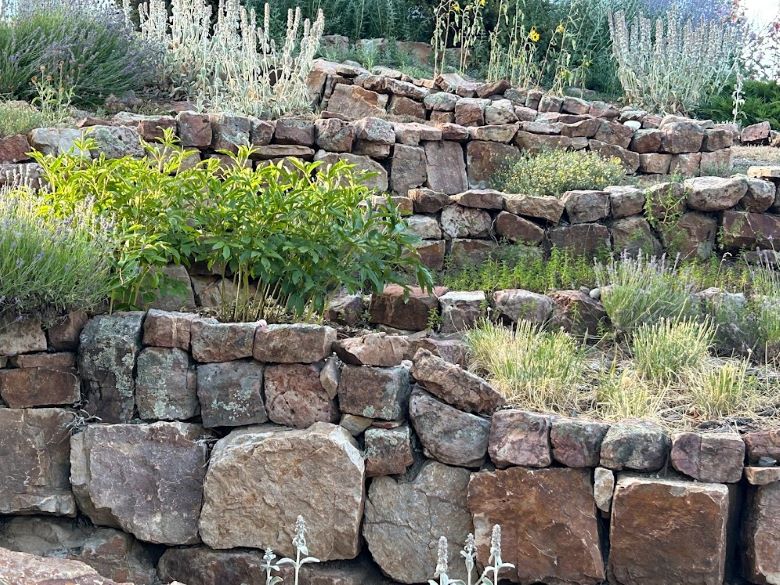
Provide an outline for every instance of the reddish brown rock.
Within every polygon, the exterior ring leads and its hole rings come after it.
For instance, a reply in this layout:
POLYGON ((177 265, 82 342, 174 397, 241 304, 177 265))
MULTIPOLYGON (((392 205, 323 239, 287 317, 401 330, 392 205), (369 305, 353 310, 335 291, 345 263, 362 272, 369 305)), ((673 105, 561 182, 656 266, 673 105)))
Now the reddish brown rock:
POLYGON ((780 467, 761 467, 749 466, 744 468, 744 474, 745 478, 750 485, 761 486, 768 485, 773 483, 780 482, 780 467))
POLYGON ((266 161, 270 160, 278 163, 282 158, 297 158, 305 160, 310 160, 314 157, 315 151, 311 147, 295 145, 282 145, 275 144, 271 145, 257 147, 252 154, 252 158, 262 161, 266 161))
POLYGON ((688 153, 684 154, 673 155, 669 167, 669 174, 676 174, 681 175, 684 177, 696 177, 701 173, 702 163, 702 153, 688 153))
POLYGON ((12 357, 10 361, 15 367, 22 368, 40 368, 70 372, 74 371, 76 364, 76 354, 71 352, 58 352, 56 353, 40 353, 24 354, 12 357))
POLYGON ((140 352, 137 361, 136 384, 136 404, 140 418, 150 420, 186 420, 199 414, 199 405, 196 390, 196 370, 191 366, 188 353, 178 348, 163 348, 149 347, 140 352))
POLYGON ((662 137, 662 148, 663 152, 672 154, 691 153, 697 153, 701 148, 705 133, 704 129, 698 124, 692 121, 680 121, 663 124, 661 129, 662 137))
POLYGON ((659 257, 663 252, 663 248, 652 229, 649 223, 644 217, 637 216, 620 219, 610 222, 609 227, 613 243, 613 248, 616 253, 624 253, 632 256, 636 256, 641 253, 646 257, 659 257))
POLYGON ((406 367, 398 366, 385 368, 366 366, 345 365, 342 370, 338 386, 339 405, 342 412, 374 419, 391 420, 397 420, 402 418, 406 409, 410 392, 409 371, 406 367))
POLYGON ((69 481, 70 426, 73 421, 73 414, 62 409, 46 408, 32 410, 0 408, 0 458, 3 462, 4 473, 0 474, 0 514, 49 514, 75 516, 76 508, 69 481))
POLYGON ((404 583, 422 583, 431 576, 431 566, 436 566, 437 554, 436 542, 444 535, 452 545, 448 549, 449 576, 453 578, 465 578, 465 569, 456 544, 460 544, 472 530, 471 518, 466 505, 466 493, 470 474, 468 470, 429 461, 425 463, 417 475, 411 480, 382 477, 373 480, 369 486, 363 531, 372 557, 382 570, 394 580, 404 583))
POLYGON ((472 126, 483 126, 485 123, 485 108, 490 102, 484 99, 465 98, 458 101, 455 106, 455 122, 460 125, 467 127, 472 126))
POLYGON ((444 240, 436 241, 423 241, 415 244, 416 251, 420 257, 421 263, 431 270, 438 271, 443 270, 446 250, 446 244, 444 240))
POLYGON ((703 484, 683 481, 626 476, 618 480, 612 503, 609 566, 610 581, 624 585, 645 585, 692 584, 721 585, 724 581, 727 550, 727 528, 729 512, 729 492, 727 486, 716 484, 703 484))
POLYGON ((399 285, 387 285, 381 294, 373 294, 370 306, 370 319, 372 323, 381 324, 403 330, 421 331, 427 328, 430 315, 438 310, 437 297, 446 293, 446 289, 437 288, 430 294, 417 287, 410 287, 405 295, 404 288, 399 285))
POLYGON ((705 135, 702 147, 703 151, 712 152, 729 148, 733 145, 733 135, 731 131, 725 128, 714 128, 705 130, 705 135))
POLYGON ((678 221, 671 224, 661 225, 660 230, 661 238, 665 248, 671 253, 679 254, 681 258, 692 258, 707 259, 712 254, 718 232, 717 220, 709 215, 697 212, 689 212, 682 215, 678 221))
POLYGON ((327 168, 332 165, 340 161, 344 162, 355 167, 355 172, 370 174, 364 181, 367 187, 379 193, 385 193, 388 189, 388 173, 382 165, 368 156, 361 156, 356 154, 344 153, 329 153, 322 150, 315 153, 314 160, 317 162, 322 161, 323 167, 327 168))
POLYGON ((143 328, 143 344, 149 346, 172 348, 179 348, 186 351, 190 349, 191 328, 194 320, 198 319, 198 314, 160 311, 156 309, 152 309, 147 312, 143 328))
POLYGON ((585 255, 594 255, 603 253, 611 250, 611 239, 609 230, 606 226, 599 224, 586 223, 567 226, 563 226, 551 228, 548 233, 549 240, 553 246, 571 251, 576 254, 585 255))
POLYGON ((512 466, 539 467, 548 467, 552 461, 550 447, 550 432, 551 422, 548 416, 517 410, 500 410, 492 415, 488 452, 493 463, 500 468, 512 466))
POLYGON ((433 354, 422 347, 415 355, 412 375, 424 388, 439 398, 463 411, 484 414, 490 414, 503 405, 505 401, 501 394, 481 378, 433 354))
POLYGON ((46 351, 47 347, 46 337, 41 327, 41 321, 34 319, 24 319, 20 320, 4 321, 0 322, 0 356, 14 356, 19 354, 46 351))
POLYGON ((212 141, 212 128, 210 118, 208 114, 201 114, 193 112, 180 112, 177 116, 178 136, 182 146, 184 147, 205 148, 210 146, 212 141))
POLYGON ((79 338, 81 331, 88 320, 88 314, 84 311, 75 311, 70 313, 60 320, 56 322, 46 331, 50 348, 59 351, 77 350, 79 343, 79 338))
POLYGON ((744 555, 745 575, 751 583, 770 584, 777 583, 780 575, 780 530, 777 520, 780 509, 780 482, 766 485, 750 489, 747 508, 743 526, 744 555))
POLYGON ((608 424, 594 421, 557 417, 552 420, 552 427, 550 433, 553 458, 564 466, 573 468, 594 467, 599 466, 600 458, 601 444, 609 428, 608 424))
POLYGON ((368 428, 364 434, 365 448, 366 476, 372 477, 403 474, 414 461, 411 445, 411 431, 408 425, 403 425, 392 429, 375 428, 368 428))
POLYGON ((672 439, 671 462, 676 470, 699 481, 718 483, 736 483, 742 478, 742 469, 745 456, 745 445, 739 435, 727 433, 702 433, 684 432, 673 435, 672 439))
POLYGON ((550 329, 562 329, 574 335, 596 337, 609 320, 604 309, 600 303, 581 291, 553 291, 549 296, 553 304, 552 316, 550 322, 550 329))
POLYGON ((442 402, 419 388, 415 388, 411 395, 409 406, 409 416, 426 456, 442 463, 460 467, 479 468, 484 462, 489 442, 490 422, 484 418, 465 412, 442 402))
POLYGON ((28 153, 33 150, 24 134, 14 135, 0 138, 0 163, 17 163, 29 159, 28 153))
POLYGON ((454 268, 460 268, 468 266, 476 266, 482 264, 492 257, 498 248, 498 244, 495 240, 475 239, 468 239, 456 238, 451 241, 449 257, 450 265, 454 268))
POLYGON ((355 129, 353 125, 337 118, 316 119, 315 120, 315 141, 318 147, 329 152, 350 152, 355 138, 355 129))
POLYGON ((748 188, 747 180, 743 177, 722 178, 718 177, 700 177, 686 180, 685 187, 687 194, 687 204, 690 208, 701 211, 710 212, 725 210, 735 206, 746 195, 748 188))
POLYGON ((468 490, 468 505, 473 517, 478 561, 485 565, 488 561, 492 528, 496 524, 501 525, 503 561, 515 564, 515 569, 504 571, 503 577, 517 583, 573 583, 594 585, 603 581, 605 577, 594 500, 589 471, 559 468, 535 470, 516 467, 492 472, 486 471, 472 474, 468 490))
POLYGON ((385 115, 385 109, 390 96, 370 91, 355 85, 337 84, 328 102, 326 110, 340 115, 350 120, 357 120, 365 117, 385 115))
POLYGON ((525 131, 518 131, 515 137, 514 142, 520 149, 534 153, 552 149, 566 149, 571 147, 572 143, 572 139, 566 136, 533 134, 525 131))
POLYGON ((430 189, 421 188, 419 189, 413 189, 408 192, 408 196, 412 199, 415 213, 435 213, 439 211, 444 207, 450 203, 450 199, 448 195, 444 193, 434 191, 430 189))
MULTIPOLYGON (((470 138, 474 141, 482 141, 506 144, 510 143, 514 137, 518 129, 518 124, 513 124, 502 123, 478 127, 473 127, 469 129, 470 138)), ((519 154, 516 148, 513 147, 511 151, 516 156, 519 154)), ((475 158, 477 157, 478 153, 475 153, 475 158)))
POLYGON ((751 462, 756 462, 762 457, 768 457, 776 460, 780 460, 780 429, 768 430, 748 433, 743 436, 746 447, 748 460, 751 462))
POLYGON ((728 210, 723 213, 722 226, 722 245, 729 249, 771 249, 776 246, 777 234, 780 234, 780 216, 728 210))
POLYGON ((743 129, 741 135, 741 141, 745 143, 757 143, 766 141, 769 139, 771 132, 771 124, 767 121, 766 121, 748 126, 743 129))
POLYGON ((192 357, 197 361, 203 363, 217 363, 252 357, 255 334, 255 331, 258 327, 257 323, 217 323, 197 318, 191 325, 191 339, 192 357))
POLYGON ((400 364, 405 358, 410 346, 408 339, 404 336, 394 335, 389 335, 383 332, 372 333, 359 337, 352 337, 341 340, 334 344, 334 350, 341 360, 348 364, 357 365, 382 366, 395 366, 400 364))
POLYGON ((204 488, 204 503, 200 518, 200 534, 204 542, 213 549, 226 549, 239 547, 262 548, 270 547, 278 554, 287 556, 296 555, 292 543, 297 515, 304 515, 307 527, 307 540, 310 554, 323 561, 355 558, 360 550, 360 526, 363 515, 364 482, 365 478, 364 462, 354 440, 344 428, 320 422, 305 430, 293 430, 269 426, 257 426, 234 430, 216 444, 212 453, 204 488), (323 505, 311 506, 312 501, 323 505))
POLYGON ((24 553, 14 552, 0 548, 0 565, 3 581, 9 585, 132 585, 128 583, 123 584, 101 576, 90 566, 80 561, 46 558, 24 553))
POLYGON ((617 122, 605 121, 600 126, 598 132, 594 135, 594 139, 606 144, 615 145, 624 149, 628 149, 634 135, 634 131, 629 127, 617 122))
POLYGON ((291 325, 273 325, 257 328, 254 341, 254 358, 259 361, 267 363, 312 363, 320 361, 332 353, 332 345, 336 340, 336 331, 332 327, 309 324, 293 324, 291 325))
POLYGON ((507 240, 513 243, 520 242, 531 244, 539 244, 544 240, 545 234, 545 230, 533 222, 516 215, 504 211, 500 212, 495 221, 495 229, 498 236, 507 240))
POLYGON ((42 406, 73 405, 80 400, 80 382, 73 369, 68 370, 36 367, 23 367, 21 368, 0 370, 0 396, 10 408, 28 408, 42 406))
POLYGON ((600 129, 603 121, 595 118, 590 118, 569 124, 564 124, 561 129, 561 135, 572 138, 593 138, 600 129))
POLYGON ((266 407, 269 419, 275 423, 294 428, 307 428, 318 421, 331 423, 338 421, 339 415, 334 396, 330 396, 322 384, 320 378, 321 366, 313 364, 282 364, 265 367, 265 391, 266 407))
POLYGON ((283 117, 276 121, 274 136, 273 141, 278 144, 285 144, 307 146, 313 146, 315 142, 315 132, 314 123, 310 120, 305 118, 289 117, 283 117))
POLYGON ((630 150, 642 154, 657 153, 661 150, 662 136, 661 131, 653 129, 642 129, 635 132, 630 144, 630 150))
POLYGON ((562 195, 561 200, 564 205, 569 219, 571 223, 584 223, 593 222, 608 217, 610 212, 610 194, 604 191, 583 190, 567 191, 562 195))
POLYGON ((668 174, 672 160, 673 155, 665 154, 650 153, 648 154, 640 154, 640 164, 639 169, 642 173, 651 174, 668 174))
POLYGON ((439 191, 448 194, 454 194, 464 192, 468 187, 468 179, 466 173, 466 165, 463 150, 459 143, 445 140, 441 142, 425 142, 425 151, 427 165, 428 187, 435 191, 439 191))
POLYGON ((406 97, 394 95, 390 99, 388 109, 388 113, 397 116, 425 119, 425 108, 422 103, 406 97))
POLYGON ((513 195, 504 196, 504 206, 507 212, 522 216, 545 220, 550 223, 555 224, 559 222, 563 214, 564 206, 559 198, 550 196, 513 195))
POLYGON ((410 190, 424 185, 427 180, 427 159, 423 148, 414 146, 396 145, 394 151, 390 173, 390 188, 394 192, 405 196, 410 190))

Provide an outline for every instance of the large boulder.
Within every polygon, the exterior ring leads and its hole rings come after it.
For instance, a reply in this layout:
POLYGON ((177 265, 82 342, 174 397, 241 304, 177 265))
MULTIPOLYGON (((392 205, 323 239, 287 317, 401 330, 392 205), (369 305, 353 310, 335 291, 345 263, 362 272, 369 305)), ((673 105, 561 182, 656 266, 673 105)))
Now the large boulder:
POLYGON ((63 409, 47 408, 29 410, 0 408, 0 459, 3 463, 3 471, 0 475, 0 514, 49 514, 75 516, 76 506, 69 481, 70 463, 69 427, 74 419, 73 414, 63 409))
POLYGON ((281 555, 294 556, 295 551, 291 543, 297 516, 302 515, 306 519, 309 553, 321 560, 347 559, 356 557, 360 549, 360 527, 363 511, 365 464, 353 438, 341 427, 321 422, 303 430, 291 430, 277 427, 257 426, 235 430, 217 443, 212 454, 204 489, 204 503, 200 518, 200 535, 207 545, 215 549, 246 547, 263 549, 269 547, 281 555))
POLYGON ((676 480, 626 476, 619 479, 613 498, 610 537, 609 573, 612 582, 622 585, 666 585, 670 584, 723 585, 727 550, 727 530, 729 511, 729 490, 725 485, 685 482, 676 480))
POLYGON ((478 468, 483 464, 487 452, 490 429, 490 422, 484 418, 461 411, 438 400, 417 387, 412 393, 409 406, 409 416, 422 445, 425 455, 442 463, 461 467, 478 468))
POLYGON ((452 544, 449 548, 449 577, 461 579, 465 577, 464 566, 459 554, 458 547, 472 530, 471 517, 467 508, 466 495, 470 474, 468 470, 450 466, 428 461, 413 480, 396 479, 384 477, 374 479, 368 491, 363 532, 373 559, 388 576, 401 583, 425 583, 437 562, 437 541, 443 535, 452 544))
POLYGON ((505 319, 513 322, 528 321, 540 325, 545 324, 551 316, 553 309, 553 303, 550 297, 520 289, 497 290, 493 295, 493 303, 498 314, 505 319))
POLYGON ((96 524, 119 528, 147 542, 172 545, 199 543, 197 523, 201 505, 207 453, 207 445, 198 440, 205 435, 203 428, 193 424, 160 422, 151 424, 91 425, 71 439, 71 482, 80 510, 96 524))
POLYGON ((748 181, 743 177, 722 178, 718 177, 699 177, 689 179, 684 182, 687 194, 687 205, 693 209, 706 212, 722 211, 736 206, 748 192, 748 181))
POLYGON ((152 551, 142 545, 130 535, 111 528, 94 527, 77 520, 58 518, 28 517, 12 517, 0 526, 0 548, 46 557, 79 561, 90 566, 103 576, 119 582, 129 581, 137 585, 154 585, 156 581, 155 557, 152 551))
POLYGON ((79 372, 82 380, 83 396, 86 403, 85 409, 92 415, 99 417, 103 422, 110 423, 129 422, 133 416, 135 387, 134 374, 137 356, 141 349, 141 338, 144 313, 132 312, 98 316, 90 320, 81 332, 78 359, 79 372))
POLYGON ((8 585, 133 585, 129 583, 123 584, 103 577, 87 564, 78 561, 46 558, 24 553, 16 552, 0 548, 0 565, 2 582, 8 585))
POLYGON ((603 581, 605 577, 596 511, 589 470, 554 468, 534 470, 514 467, 505 470, 487 471, 472 474, 468 491, 468 505, 473 517, 478 561, 485 566, 488 562, 492 527, 497 524, 501 526, 503 561, 514 564, 516 569, 504 571, 501 576, 514 582, 594 585, 603 581))

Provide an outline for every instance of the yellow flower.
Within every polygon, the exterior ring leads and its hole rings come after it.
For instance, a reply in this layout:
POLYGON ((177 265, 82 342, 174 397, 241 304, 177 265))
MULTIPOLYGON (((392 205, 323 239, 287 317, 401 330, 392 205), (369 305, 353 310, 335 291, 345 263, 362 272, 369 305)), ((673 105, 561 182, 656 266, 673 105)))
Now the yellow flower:
POLYGON ((528 36, 529 40, 530 40, 534 43, 538 42, 541 38, 539 33, 534 26, 532 28, 528 36))
POLYGON ((456 13, 459 13, 461 10, 461 8, 458 2, 455 2, 452 6, 452 11, 456 13))
POLYGON ((565 32, 565 28, 563 24, 561 22, 555 30, 556 33, 561 34, 565 32))
POLYGON ((479 0, 479 3, 481 7, 484 7, 486 5, 486 1, 488 0, 479 0))

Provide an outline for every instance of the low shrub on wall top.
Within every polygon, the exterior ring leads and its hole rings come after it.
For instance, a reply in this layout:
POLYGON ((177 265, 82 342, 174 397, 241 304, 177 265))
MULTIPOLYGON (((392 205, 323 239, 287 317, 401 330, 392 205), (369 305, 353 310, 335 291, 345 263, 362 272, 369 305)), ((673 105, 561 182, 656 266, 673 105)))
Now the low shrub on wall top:
MULTIPOLYGON (((147 145, 148 158, 91 159, 67 153, 56 157, 36 155, 51 186, 47 201, 63 216, 73 213, 84 201, 93 201, 96 212, 114 221, 117 235, 114 263, 112 299, 120 307, 135 306, 145 293, 160 286, 160 270, 168 264, 206 263, 210 269, 234 279, 239 293, 229 317, 243 321, 263 317, 274 305, 296 315, 323 310, 329 294, 343 286, 351 292, 382 289, 386 284, 406 282, 411 271, 422 286, 431 287, 432 280, 413 247, 417 240, 407 229, 398 210, 392 204, 364 205, 372 193, 348 164, 338 163, 328 166, 291 159, 278 163, 260 164, 253 170, 250 149, 243 147, 224 164, 212 157, 189 167, 186 163, 193 152, 177 148, 170 133, 162 145, 147 145)), ((76 147, 88 150, 95 147, 86 142, 76 147)))

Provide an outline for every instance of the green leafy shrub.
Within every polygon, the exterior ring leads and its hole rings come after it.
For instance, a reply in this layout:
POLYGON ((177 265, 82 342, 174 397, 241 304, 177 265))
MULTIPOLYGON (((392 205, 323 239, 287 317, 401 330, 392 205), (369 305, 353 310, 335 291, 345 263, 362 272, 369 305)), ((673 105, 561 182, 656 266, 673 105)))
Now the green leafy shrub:
MULTIPOLYGON (((540 293, 564 289, 576 289, 582 286, 594 286, 596 278, 593 260, 589 257, 574 254, 565 249, 553 247, 546 258, 539 248, 520 245, 503 246, 498 256, 476 265, 469 265, 457 270, 448 270, 443 273, 442 284, 454 290, 479 290, 490 292, 498 290, 518 288, 540 293)), ((604 252, 604 258, 608 257, 608 252, 604 252)))
MULTIPOLYGON (((193 152, 177 148, 170 132, 162 146, 147 145, 148 158, 87 159, 67 154, 56 157, 36 156, 52 188, 48 198, 54 208, 67 215, 85 200, 94 200, 95 211, 115 222, 119 244, 114 255, 113 299, 120 306, 132 306, 143 292, 159 288, 160 269, 169 263, 186 264, 202 261, 235 281, 240 297, 254 307, 250 316, 259 318, 274 302, 294 315, 323 310, 328 295, 342 286, 351 291, 381 290, 386 283, 404 283, 410 270, 421 286, 430 287, 433 281, 415 251, 416 238, 409 233, 398 210, 389 204, 371 207, 364 204, 371 193, 351 167, 341 162, 327 167, 295 160, 251 168, 249 148, 242 148, 227 166, 209 158, 188 169, 184 162, 193 152)), ((244 319, 241 308, 232 318, 244 319)))
MULTIPOLYGON (((780 85, 774 81, 744 80, 742 89, 744 101, 740 108, 739 122, 745 125, 750 125, 765 121, 769 121, 773 129, 780 128, 780 85)), ((723 122, 732 120, 734 104, 733 94, 735 85, 732 81, 719 92, 708 99, 697 111, 697 117, 723 122)))
POLYGON ((607 186, 620 184, 625 179, 625 170, 618 158, 606 159, 591 151, 548 150, 537 154, 525 153, 515 162, 497 174, 495 187, 507 193, 548 196, 560 196, 566 191, 582 189, 601 189, 607 186))
POLYGON ((689 285, 677 275, 674 266, 669 265, 663 257, 659 259, 640 256, 634 259, 624 255, 621 258, 597 265, 596 272, 599 284, 602 288, 601 299, 605 309, 613 325, 619 332, 630 333, 642 325, 656 323, 662 319, 677 320, 694 315, 695 306, 689 285))
POLYGON ((118 18, 101 17, 86 11, 75 9, 55 8, 24 13, 14 20, 0 21, 0 95, 29 100, 37 94, 36 81, 62 85, 71 95, 74 105, 91 106, 99 104, 110 94, 119 95, 139 90, 154 81, 157 70, 158 54, 118 18))
POLYGON ((16 134, 25 133, 35 128, 51 126, 60 122, 61 120, 59 116, 39 110, 28 103, 19 101, 0 101, 0 137, 9 136, 16 134))
POLYGON ((514 331, 485 320, 478 327, 467 332, 466 339, 473 356, 473 367, 487 374, 488 378, 507 399, 510 404, 546 411, 569 412, 577 407, 578 399, 576 384, 582 383, 585 370, 585 347, 572 336, 562 331, 545 331, 541 326, 525 321, 519 322, 514 331))
POLYGON ((74 205, 70 213, 60 216, 53 214, 38 197, 25 189, 10 191, 0 191, 0 312, 5 316, 30 316, 52 318, 73 309, 90 309, 106 299, 109 293, 110 251, 113 245, 111 226, 101 222, 89 202, 82 201, 74 205))

